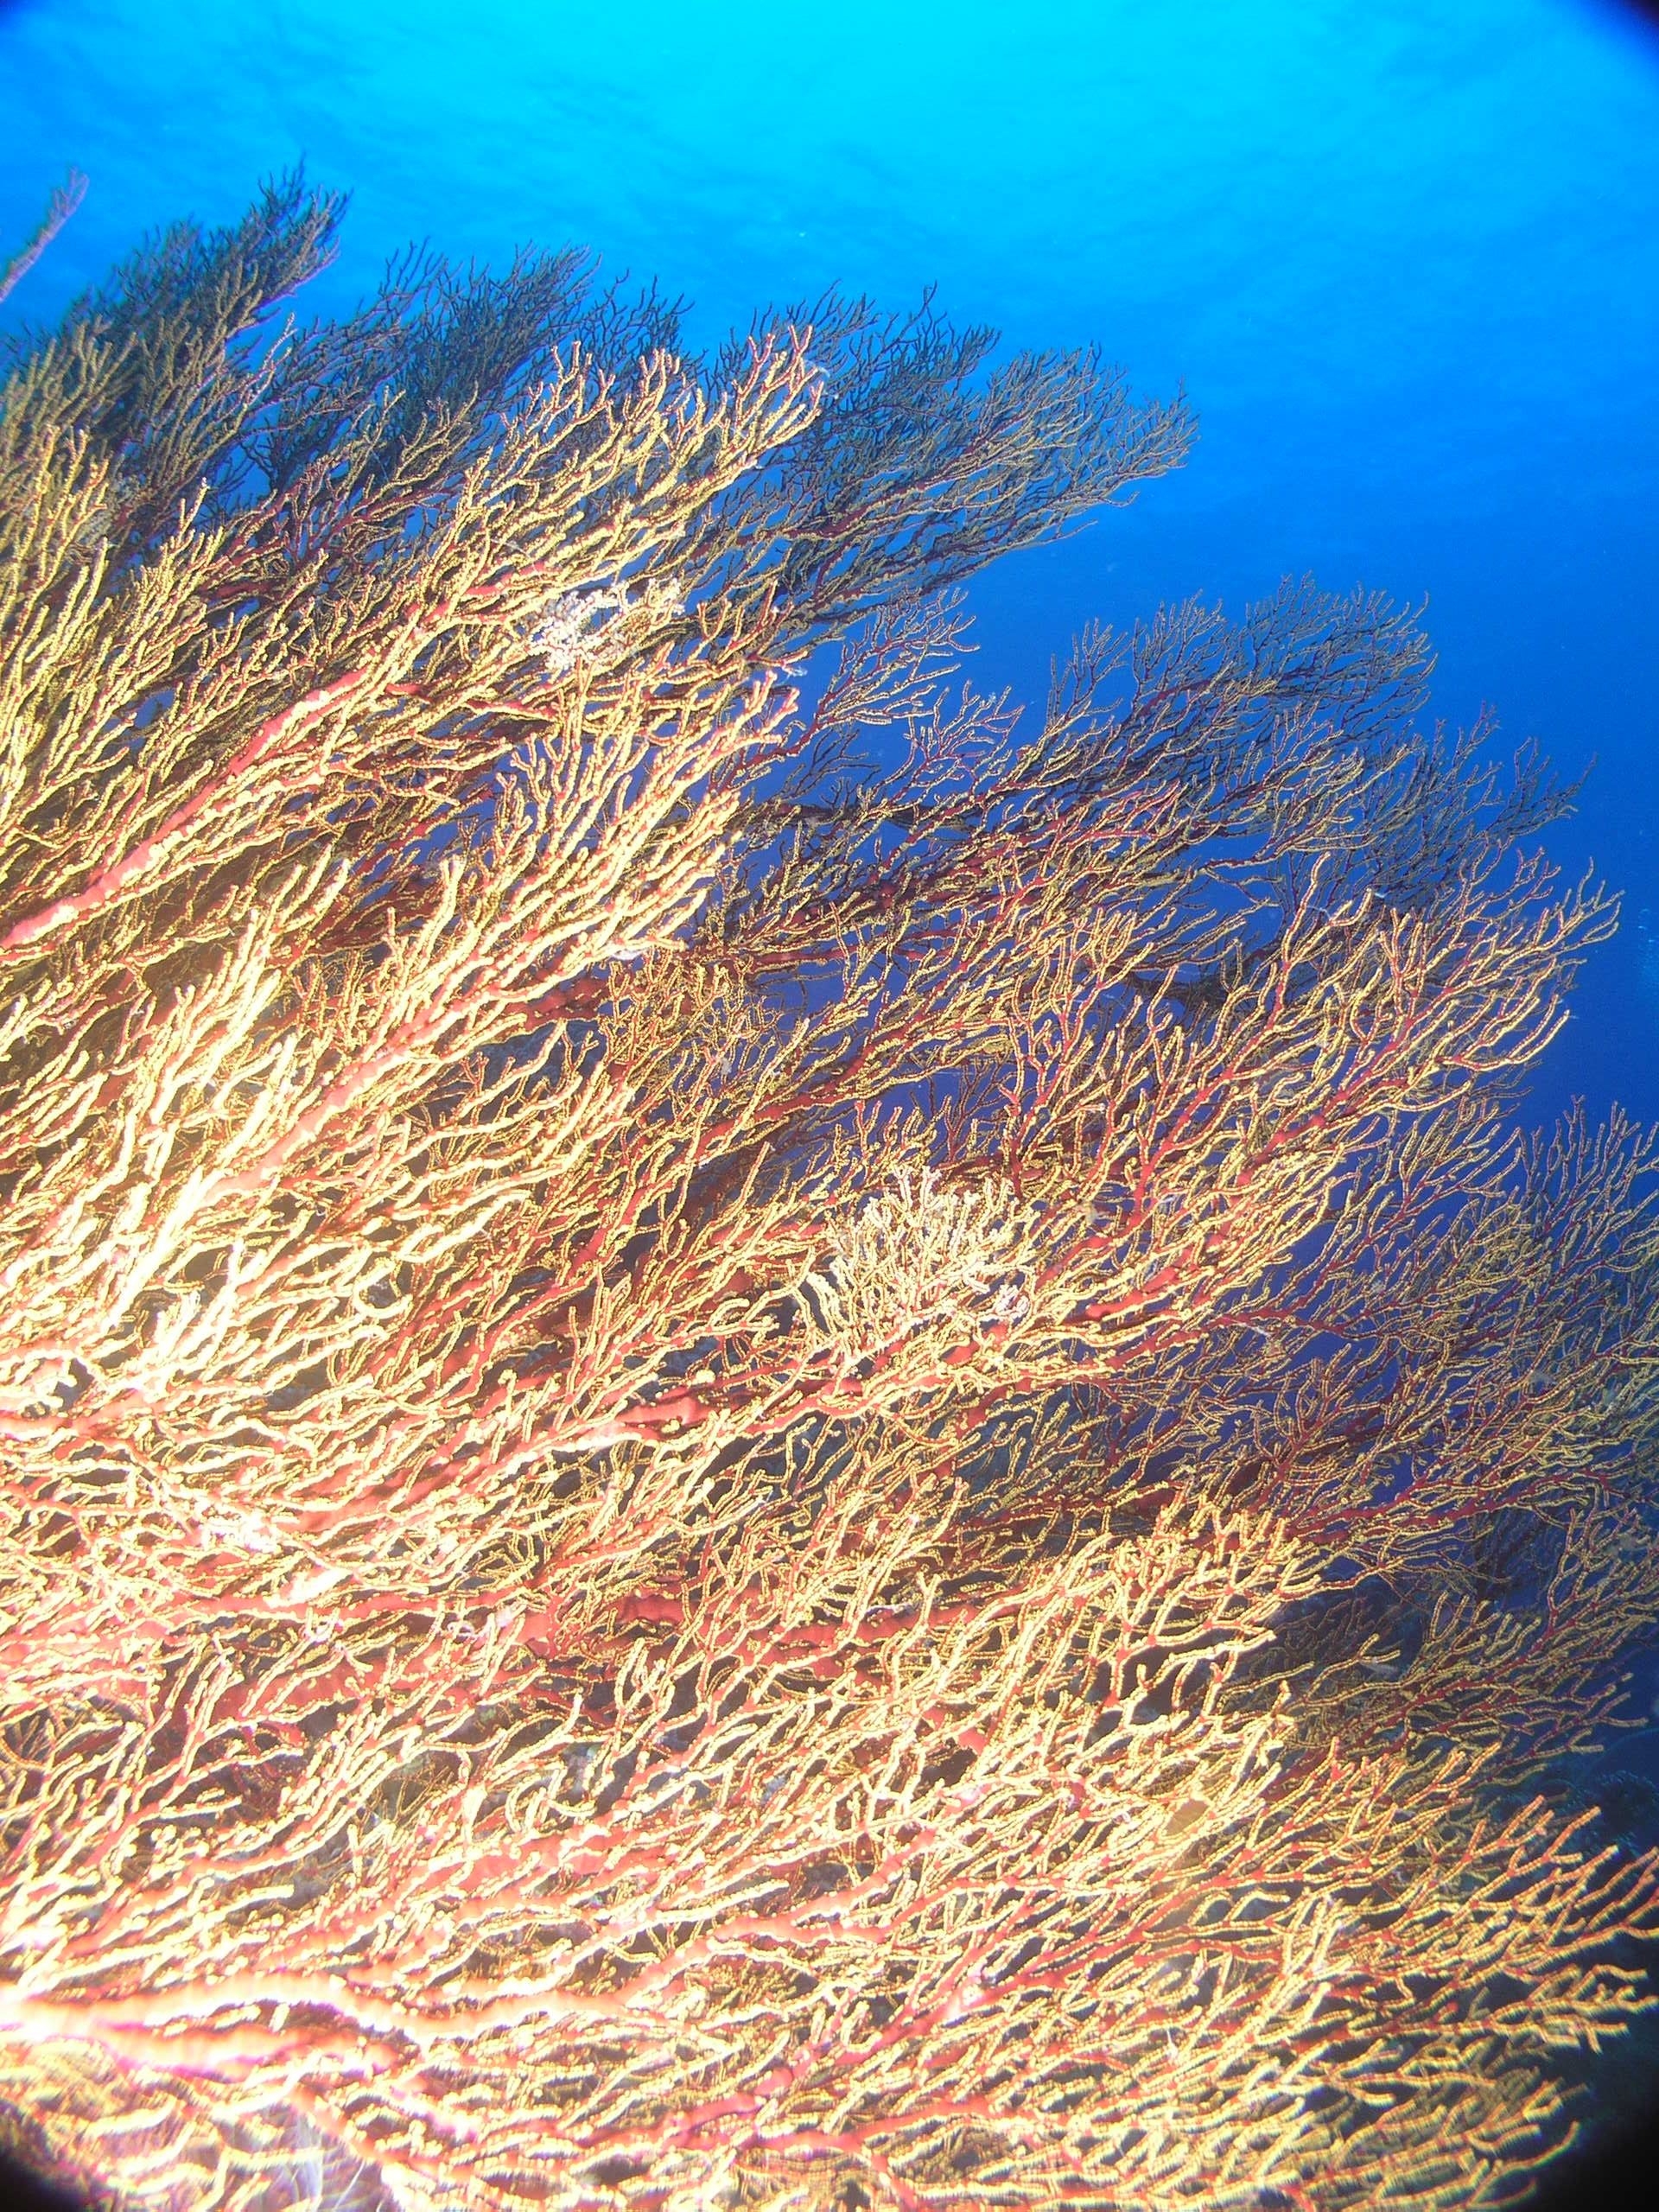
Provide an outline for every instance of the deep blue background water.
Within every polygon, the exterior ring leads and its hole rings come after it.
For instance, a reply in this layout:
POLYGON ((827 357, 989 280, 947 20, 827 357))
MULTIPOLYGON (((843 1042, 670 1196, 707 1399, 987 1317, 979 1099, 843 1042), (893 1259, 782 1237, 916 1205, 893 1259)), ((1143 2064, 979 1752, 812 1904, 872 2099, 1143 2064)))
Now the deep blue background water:
POLYGON ((1551 1117, 1572 1093, 1659 1120, 1659 805, 1654 792, 1659 590, 1659 32, 1603 0, 839 0, 812 10, 736 0, 716 12, 665 4, 359 0, 0 0, 0 238, 19 240, 70 162, 92 179, 82 212, 0 314, 47 318, 149 227, 187 212, 214 223, 238 214, 259 176, 304 156, 316 181, 354 190, 342 255, 304 304, 343 310, 411 236, 500 265, 516 244, 579 242, 695 301, 697 338, 836 280, 902 307, 933 280, 954 317, 995 321, 1018 345, 1101 343, 1144 391, 1187 385, 1203 432, 1189 467, 1073 542, 1008 561, 980 581, 978 679, 1040 702, 1051 656, 1091 616, 1122 624, 1197 590, 1236 610, 1291 572, 1421 601, 1440 653, 1434 711, 1459 722, 1491 701, 1510 741, 1533 733, 1567 771, 1600 757, 1579 817, 1550 840, 1564 864, 1592 859, 1626 894, 1624 928, 1587 973, 1573 1024, 1537 1072, 1535 1113, 1551 1117))

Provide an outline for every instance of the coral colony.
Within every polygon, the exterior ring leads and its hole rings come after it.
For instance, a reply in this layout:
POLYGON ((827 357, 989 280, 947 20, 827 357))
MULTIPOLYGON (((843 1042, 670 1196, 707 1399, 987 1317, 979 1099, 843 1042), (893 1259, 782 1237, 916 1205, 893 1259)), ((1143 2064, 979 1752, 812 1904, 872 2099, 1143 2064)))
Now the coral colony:
POLYGON ((0 2113, 16 2157, 113 2206, 188 2208, 1461 2206, 1513 2194, 1572 2137, 1575 2066, 1642 2012, 1659 1870, 1569 1787, 1569 1759, 1623 1715, 1620 1668, 1656 1602, 1655 1144, 1624 1123, 1513 1138, 1525 1080, 1614 904, 1552 874, 1536 841, 1571 801, 1529 753, 1495 766, 1491 732, 1421 734, 1429 651, 1408 614, 1291 584, 1235 621, 1197 602, 1079 640, 1035 719, 960 685, 963 578, 1179 464, 1192 435, 1185 404, 1138 404, 1093 353, 998 358, 993 334, 830 296, 696 358, 664 299, 601 289, 583 257, 524 257, 498 279, 410 257, 350 321, 287 322, 289 296, 329 257, 342 206, 290 178, 228 232, 169 231, 8 359, 0 429, 0 2113))

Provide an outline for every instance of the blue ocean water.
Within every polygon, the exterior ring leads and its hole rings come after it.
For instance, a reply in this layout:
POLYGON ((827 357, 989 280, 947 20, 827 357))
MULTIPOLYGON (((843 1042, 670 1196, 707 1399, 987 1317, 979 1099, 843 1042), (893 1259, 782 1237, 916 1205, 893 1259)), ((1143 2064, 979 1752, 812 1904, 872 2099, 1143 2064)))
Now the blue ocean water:
POLYGON ((518 245, 589 244, 606 264, 692 296, 691 334, 709 341, 763 303, 813 297, 831 281, 902 308, 933 283, 953 319, 997 324, 1011 347, 1100 344, 1145 393, 1189 392, 1202 432, 1188 467, 1069 542, 1014 557, 974 582, 978 683, 1041 703, 1051 658, 1092 619, 1122 626, 1197 592, 1236 613, 1291 574, 1421 602, 1440 653, 1433 711, 1457 725, 1491 702, 1507 741, 1533 735, 1568 777, 1597 760, 1576 817, 1549 833, 1550 852, 1575 877, 1590 863, 1625 897, 1624 928, 1591 957, 1569 1026, 1536 1070, 1530 1112, 1548 1122, 1576 1095, 1599 1122, 1616 1101, 1643 1123, 1659 1117, 1659 32, 1638 13, 1585 0, 880 0, 798 10, 738 0, 715 12, 663 3, 324 0, 0 0, 0 255, 22 239, 71 162, 91 180, 85 205, 0 315, 44 322, 149 229, 183 213, 229 222, 263 176, 304 158, 314 181, 354 193, 340 258, 301 302, 305 311, 346 311, 410 238, 503 267, 518 245))

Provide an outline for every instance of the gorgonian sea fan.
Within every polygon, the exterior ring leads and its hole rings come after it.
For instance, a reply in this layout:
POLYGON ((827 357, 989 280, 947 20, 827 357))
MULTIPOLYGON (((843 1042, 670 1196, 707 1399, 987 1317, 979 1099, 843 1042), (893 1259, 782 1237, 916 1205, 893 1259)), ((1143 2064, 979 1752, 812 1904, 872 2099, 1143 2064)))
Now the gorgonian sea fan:
POLYGON ((1618 1663, 1655 1600, 1653 1142, 1622 1124, 1518 1144, 1507 1122, 1611 902, 1559 882, 1531 842, 1569 802, 1535 760, 1417 731, 1430 659, 1408 614, 1290 585, 1234 624, 1198 603, 1077 642, 1029 737, 1005 700, 953 689, 966 576, 1177 464, 1192 435, 1185 405, 1141 405, 1094 354, 997 356, 993 334, 829 296, 695 356, 671 302, 599 289, 583 257, 523 257, 499 279, 411 256, 351 321, 273 330, 271 311, 330 254, 341 206, 293 178, 228 232, 170 231, 10 356, 0 420, 0 2095, 22 2156, 130 2206, 1464 2205, 1499 2200, 1567 2140, 1570 2058, 1639 2012, 1659 1870, 1568 1802, 1561 1759, 1614 1717, 1618 1663))

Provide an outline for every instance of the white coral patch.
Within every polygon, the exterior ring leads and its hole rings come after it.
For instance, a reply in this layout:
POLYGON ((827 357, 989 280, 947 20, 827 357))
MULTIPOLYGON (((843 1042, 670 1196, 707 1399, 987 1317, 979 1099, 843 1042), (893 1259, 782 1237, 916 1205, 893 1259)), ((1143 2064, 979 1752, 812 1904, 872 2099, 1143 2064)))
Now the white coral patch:
POLYGON ((947 1188, 931 1166, 917 1173, 902 1168, 883 1192, 869 1199, 833 1233, 830 1256, 823 1270, 807 1277, 825 1332, 855 1356, 865 1356, 925 1325, 943 1320, 962 1325, 1020 1321, 1030 1309, 1017 1262, 1023 1227, 1006 1183, 968 1190, 947 1188))

